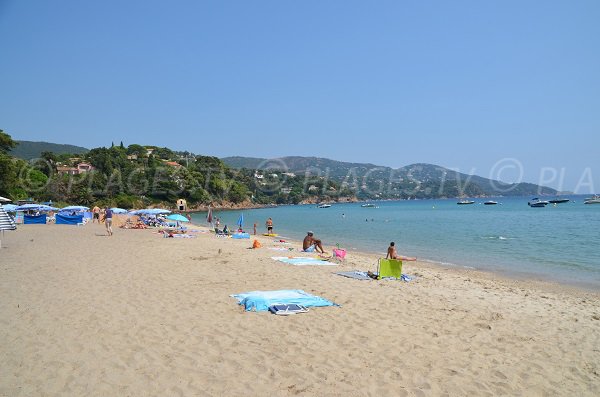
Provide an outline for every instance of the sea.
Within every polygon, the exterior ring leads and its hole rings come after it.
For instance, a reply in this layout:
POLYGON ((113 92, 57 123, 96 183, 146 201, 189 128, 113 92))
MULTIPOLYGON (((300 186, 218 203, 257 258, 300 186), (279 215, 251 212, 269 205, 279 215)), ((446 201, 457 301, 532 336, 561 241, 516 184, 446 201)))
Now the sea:
MULTIPOLYGON (((536 208, 528 207, 529 197, 504 197, 472 199, 476 203, 469 205, 457 205, 457 199, 392 201, 372 201, 376 208, 363 208, 360 203, 332 204, 331 208, 319 208, 315 205, 293 205, 249 210, 215 211, 212 216, 220 218, 221 224, 233 229, 242 215, 244 230, 251 233, 256 222, 259 234, 265 232, 265 220, 273 217, 274 231, 284 238, 302 240, 308 231, 313 231, 329 250, 338 245, 351 251, 356 250, 384 255, 390 242, 394 241, 400 254, 448 266, 496 272, 514 278, 532 278, 569 284, 600 291, 600 204, 584 205, 586 195, 559 196, 571 202, 536 208), (497 201, 498 205, 483 205, 488 200, 497 201)), ((206 224, 206 213, 197 213, 192 215, 195 223, 206 224)))

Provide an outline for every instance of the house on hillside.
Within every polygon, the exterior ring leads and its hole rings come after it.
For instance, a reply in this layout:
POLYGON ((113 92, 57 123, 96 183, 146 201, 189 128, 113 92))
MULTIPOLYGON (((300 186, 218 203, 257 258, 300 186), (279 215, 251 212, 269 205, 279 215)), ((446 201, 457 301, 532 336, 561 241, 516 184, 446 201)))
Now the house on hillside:
POLYGON ((182 164, 180 164, 176 162, 170 161, 166 161, 165 164, 172 167, 177 168, 183 167, 180 165, 182 164))
POLYGON ((76 175, 78 174, 78 170, 76 167, 62 166, 57 166, 57 173, 60 175, 76 175))
POLYGON ((84 162, 82 162, 77 164, 77 168, 78 174, 80 174, 92 171, 94 170, 94 168, 90 163, 84 162))
POLYGON ((57 173, 60 175, 77 175, 89 172, 94 170, 94 167, 90 163, 82 162, 73 167, 62 165, 57 165, 57 173))

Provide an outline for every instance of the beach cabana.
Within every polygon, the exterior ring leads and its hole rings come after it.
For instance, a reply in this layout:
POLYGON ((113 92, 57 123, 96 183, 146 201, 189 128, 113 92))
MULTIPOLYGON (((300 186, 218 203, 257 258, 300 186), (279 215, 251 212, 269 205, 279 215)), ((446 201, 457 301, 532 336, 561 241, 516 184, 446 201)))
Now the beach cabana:
POLYGON ((57 213, 55 220, 55 224, 74 225, 83 224, 83 218, 84 216, 82 214, 78 215, 68 215, 59 213, 58 215, 57 213))

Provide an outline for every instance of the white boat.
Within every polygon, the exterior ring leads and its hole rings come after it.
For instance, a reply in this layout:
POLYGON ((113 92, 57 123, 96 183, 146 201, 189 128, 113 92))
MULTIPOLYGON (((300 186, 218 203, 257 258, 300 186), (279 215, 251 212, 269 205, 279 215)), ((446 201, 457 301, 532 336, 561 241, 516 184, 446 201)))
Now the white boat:
POLYGON ((590 198, 586 198, 584 202, 584 204, 600 204, 600 195, 594 195, 594 196, 590 198))
POLYGON ((332 206, 329 204, 321 204, 316 207, 318 208, 329 208, 332 206))
POLYGON ((484 202, 484 205, 496 205, 499 203, 495 201, 490 201, 492 200, 484 202))
POLYGON ((462 200, 456 203, 459 205, 465 205, 474 204, 475 202, 476 201, 468 200, 462 200))
POLYGON ((375 204, 369 203, 364 203, 366 204, 362 204, 361 207, 366 208, 378 208, 375 204))

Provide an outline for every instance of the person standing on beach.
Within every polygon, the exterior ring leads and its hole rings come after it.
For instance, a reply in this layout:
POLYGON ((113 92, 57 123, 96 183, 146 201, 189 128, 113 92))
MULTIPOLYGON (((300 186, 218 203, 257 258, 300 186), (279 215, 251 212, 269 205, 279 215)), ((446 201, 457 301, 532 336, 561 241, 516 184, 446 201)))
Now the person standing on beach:
POLYGON ((258 234, 257 233, 257 223, 255 222, 253 226, 254 226, 254 230, 252 231, 254 231, 254 235, 258 234))
POLYGON ((93 221, 91 222, 95 223, 97 221, 99 224, 100 222, 100 209, 98 206, 94 206, 92 210, 93 216, 93 221))
POLYGON ((112 224, 112 211, 108 206, 105 210, 103 219, 105 223, 106 229, 108 233, 108 237, 113 235, 112 224))
POLYGON ((273 234, 273 223, 272 218, 269 217, 267 221, 266 222, 267 234, 273 234))
POLYGON ((416 261, 417 257, 407 257, 398 255, 395 245, 395 242, 391 242, 389 247, 388 248, 387 252, 386 259, 392 259, 408 261, 416 261))

